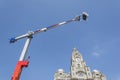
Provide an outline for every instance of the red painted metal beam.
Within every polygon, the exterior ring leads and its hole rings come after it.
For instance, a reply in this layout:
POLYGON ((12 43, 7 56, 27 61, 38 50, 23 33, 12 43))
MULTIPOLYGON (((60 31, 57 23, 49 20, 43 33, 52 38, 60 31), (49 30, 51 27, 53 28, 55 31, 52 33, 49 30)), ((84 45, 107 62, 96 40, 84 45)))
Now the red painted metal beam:
POLYGON ((23 68, 26 67, 28 67, 29 63, 29 61, 18 61, 18 62, 15 69, 13 74, 11 80, 20 80, 20 76, 23 68))

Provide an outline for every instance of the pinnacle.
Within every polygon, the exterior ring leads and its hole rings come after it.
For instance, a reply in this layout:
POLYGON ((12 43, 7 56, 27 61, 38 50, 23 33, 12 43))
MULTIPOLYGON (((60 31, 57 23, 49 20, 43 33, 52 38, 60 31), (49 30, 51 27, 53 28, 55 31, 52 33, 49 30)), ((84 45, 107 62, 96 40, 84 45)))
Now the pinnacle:
POLYGON ((79 51, 75 48, 73 48, 73 51, 76 51, 74 52, 79 51))

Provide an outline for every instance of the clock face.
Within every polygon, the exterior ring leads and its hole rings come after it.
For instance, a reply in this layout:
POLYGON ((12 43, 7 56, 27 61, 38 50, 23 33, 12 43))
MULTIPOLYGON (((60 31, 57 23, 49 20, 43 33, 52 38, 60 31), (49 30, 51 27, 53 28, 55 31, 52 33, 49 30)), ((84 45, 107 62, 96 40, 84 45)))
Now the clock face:
POLYGON ((77 57, 76 60, 76 62, 79 62, 80 60, 81 59, 77 57))

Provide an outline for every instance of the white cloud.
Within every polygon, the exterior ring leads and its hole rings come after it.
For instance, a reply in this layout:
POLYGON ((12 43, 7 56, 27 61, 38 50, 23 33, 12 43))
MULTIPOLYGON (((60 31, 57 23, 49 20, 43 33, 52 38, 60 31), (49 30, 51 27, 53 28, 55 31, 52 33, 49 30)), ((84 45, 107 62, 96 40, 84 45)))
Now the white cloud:
POLYGON ((100 53, 96 52, 91 53, 95 56, 100 56, 100 53))
POLYGON ((95 46, 94 46, 92 50, 92 54, 93 56, 97 56, 97 57, 102 55, 103 53, 103 49, 101 48, 97 45, 95 46))

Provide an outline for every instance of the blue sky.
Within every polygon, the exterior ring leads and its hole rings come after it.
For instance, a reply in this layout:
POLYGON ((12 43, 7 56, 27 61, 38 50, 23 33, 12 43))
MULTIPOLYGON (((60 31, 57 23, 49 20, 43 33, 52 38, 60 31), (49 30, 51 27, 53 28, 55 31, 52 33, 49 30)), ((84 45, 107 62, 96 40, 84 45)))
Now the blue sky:
POLYGON ((33 80, 37 79, 52 80, 54 79, 54 73, 58 70, 56 69, 62 68, 68 73, 70 70, 70 60, 72 52, 72 49, 75 47, 82 53, 83 57, 87 64, 91 68, 91 72, 94 68, 99 70, 105 74, 108 80, 120 80, 120 62, 119 64, 120 58, 119 59, 120 53, 120 35, 119 37, 120 31, 120 14, 120 1, 118 0, 0 0, 0 52, 1 50, 0 57, 0 76, 1 80, 10 80, 15 67, 20 55, 26 39, 20 40, 13 44, 9 44, 9 38, 19 36, 26 33, 28 32, 26 31, 30 31, 49 26, 53 24, 61 22, 66 20, 71 19, 75 16, 80 14, 85 11, 89 14, 89 18, 87 22, 84 21, 67 24, 55 29, 48 31, 45 33, 39 34, 34 36, 30 45, 27 56, 30 56, 30 63, 28 68, 24 68, 23 72, 21 76, 21 80, 33 80))

